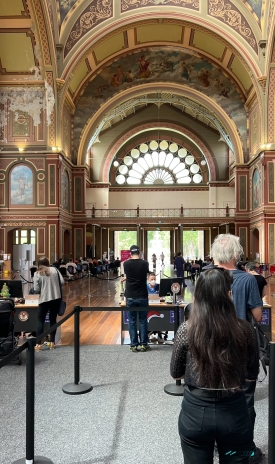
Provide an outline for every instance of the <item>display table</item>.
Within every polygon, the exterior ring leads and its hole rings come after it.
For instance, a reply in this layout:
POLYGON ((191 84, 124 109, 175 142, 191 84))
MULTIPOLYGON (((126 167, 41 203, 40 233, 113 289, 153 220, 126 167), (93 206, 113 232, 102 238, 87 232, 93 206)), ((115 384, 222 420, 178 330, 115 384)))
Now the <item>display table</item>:
MULTIPOLYGON (((184 317, 184 310, 186 306, 189 302, 185 302, 185 301, 180 304, 174 305, 175 304, 160 303, 160 297, 157 295, 149 295, 149 303, 147 321, 148 319, 148 331, 151 332, 159 331, 162 332, 167 332, 171 331, 175 333, 177 331, 179 324, 183 321, 184 317)), ((128 332, 128 311, 122 309, 121 325, 122 339, 122 344, 124 337, 124 332, 128 332)), ((122 300, 121 304, 121 308, 126 308, 126 302, 122 300)), ((146 310, 146 308, 137 308, 141 310, 146 310)))
MULTIPOLYGON (((38 304, 25 304, 19 304, 15 305, 14 328, 14 332, 25 332, 27 333, 36 332, 37 328, 37 316, 38 304)), ((58 326, 55 339, 55 345, 61 338, 61 328, 58 326)), ((45 320, 44 329, 46 332, 50 327, 48 313, 45 320)), ((57 322, 59 319, 57 316, 57 322)))

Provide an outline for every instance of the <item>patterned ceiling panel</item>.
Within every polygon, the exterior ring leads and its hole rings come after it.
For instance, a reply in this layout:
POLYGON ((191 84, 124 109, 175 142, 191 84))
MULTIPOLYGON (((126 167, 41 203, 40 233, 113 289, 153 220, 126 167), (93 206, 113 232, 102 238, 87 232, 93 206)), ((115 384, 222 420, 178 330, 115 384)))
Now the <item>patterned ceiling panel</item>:
POLYGON ((219 0, 217 3, 217 0, 208 0, 208 11, 209 15, 223 22, 236 31, 241 35, 252 48, 258 55, 258 47, 256 38, 249 24, 244 16, 230 0, 219 0))
POLYGON ((10 1, 4 0, 0 0, 0 17, 4 17, 9 18, 7 17, 16 18, 29 18, 30 16, 29 11, 27 5, 27 0, 14 0, 10 1))
POLYGON ((89 5, 82 13, 74 24, 70 32, 66 43, 64 49, 64 59, 78 41, 95 27, 108 19, 113 16, 113 5, 112 0, 92 0, 89 5))
POLYGON ((18 29, 14 31, 4 30, 2 29, 0 36, 0 61, 1 65, 0 74, 29 74, 31 73, 30 69, 38 65, 33 53, 34 41, 34 36, 31 30, 18 29))
POLYGON ((163 5, 170 6, 174 6, 188 8, 196 10, 200 10, 199 9, 200 0, 121 0, 121 12, 123 12, 151 6, 155 6, 159 7, 163 5))

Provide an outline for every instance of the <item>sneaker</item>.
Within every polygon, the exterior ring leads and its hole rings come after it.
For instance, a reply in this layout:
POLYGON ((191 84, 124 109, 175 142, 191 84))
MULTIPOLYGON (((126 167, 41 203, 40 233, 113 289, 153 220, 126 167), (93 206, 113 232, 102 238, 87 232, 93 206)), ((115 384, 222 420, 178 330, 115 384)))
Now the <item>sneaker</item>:
POLYGON ((141 345, 140 347, 140 351, 143 352, 150 351, 151 350, 150 346, 146 345, 141 345))
POLYGON ((131 346, 130 349, 130 351, 136 353, 140 351, 138 349, 137 346, 131 346))
POLYGON ((249 459, 249 464, 257 464, 261 463, 263 458, 263 454, 260 448, 256 447, 255 448, 251 454, 250 458, 249 459))
POLYGON ((162 337, 158 337, 158 343, 161 343, 159 344, 164 343, 164 341, 162 337))

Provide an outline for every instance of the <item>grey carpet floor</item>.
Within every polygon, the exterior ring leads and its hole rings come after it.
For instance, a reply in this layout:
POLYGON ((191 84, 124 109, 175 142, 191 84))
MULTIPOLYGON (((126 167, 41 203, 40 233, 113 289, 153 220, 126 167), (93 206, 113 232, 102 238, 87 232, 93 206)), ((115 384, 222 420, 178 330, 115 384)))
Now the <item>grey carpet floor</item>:
MULTIPOLYGON (((182 398, 164 394, 163 385, 173 382, 169 374, 169 368, 172 346, 153 346, 151 352, 134 354, 130 352, 128 346, 93 346, 81 346, 81 381, 91 383, 94 387, 92 392, 76 396, 67 395, 62 392, 62 386, 69 382, 73 382, 73 347, 57 347, 54 351, 44 350, 35 354, 36 362, 35 433, 35 454, 50 458, 54 464, 134 464, 138 462, 145 464, 183 464, 183 459, 177 429, 177 422, 182 398)), ((1 419, 0 424, 0 464, 9 464, 18 459, 25 457, 25 356, 22 366, 12 365, 6 366, 0 370, 1 419)), ((267 454, 268 438, 268 378, 262 383, 258 383, 256 394, 256 414, 255 443, 267 454)), ((263 463, 269 462, 265 456, 263 463)))

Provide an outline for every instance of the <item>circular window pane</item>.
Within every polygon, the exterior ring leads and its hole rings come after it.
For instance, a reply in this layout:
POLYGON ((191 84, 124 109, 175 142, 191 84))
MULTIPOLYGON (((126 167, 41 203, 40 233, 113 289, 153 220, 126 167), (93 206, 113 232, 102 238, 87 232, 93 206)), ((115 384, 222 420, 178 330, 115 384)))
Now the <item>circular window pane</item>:
POLYGON ((179 178, 177 181, 177 183, 185 184, 189 184, 191 182, 191 178, 189 176, 185 176, 187 177, 179 178))
POLYGON ((157 150, 158 146, 158 142, 154 140, 150 142, 149 146, 151 150, 157 150))
POLYGON ((148 149, 148 145, 143 143, 143 144, 140 145, 140 152, 143 153, 147 153, 148 149))
POLYGON ((120 174, 116 177, 116 182, 119 184, 124 184, 125 182, 125 176, 120 174))
POLYGON ((127 174, 128 170, 127 166, 125 165, 121 165, 118 170, 120 174, 124 174, 123 175, 127 174))
POLYGON ((162 150, 166 150, 168 147, 168 142, 164 140, 162 140, 159 145, 160 149, 162 150))
POLYGON ((196 183, 200 183, 202 182, 202 178, 201 174, 195 174, 193 177, 193 182, 196 183))
POLYGON ((176 143, 172 143, 169 147, 170 152, 175 153, 176 153, 178 149, 178 145, 176 143))
POLYGON ((140 153, 138 149, 134 148, 135 149, 132 149, 130 153, 133 159, 137 159, 139 157, 140 153))
POLYGON ((186 164, 190 165, 193 164, 194 160, 194 156, 193 155, 189 155, 187 156, 186 156, 185 160, 186 164))
POLYGON ((129 156, 125 156, 123 162, 124 160, 125 165, 127 166, 131 166, 133 163, 133 159, 129 156))
POLYGON ((180 148, 178 152, 178 156, 181 158, 184 158, 187 154, 187 150, 184 148, 180 148))
POLYGON ((200 169, 198 165, 194 164, 190 167, 190 169, 191 173, 195 174, 199 172, 200 169))

